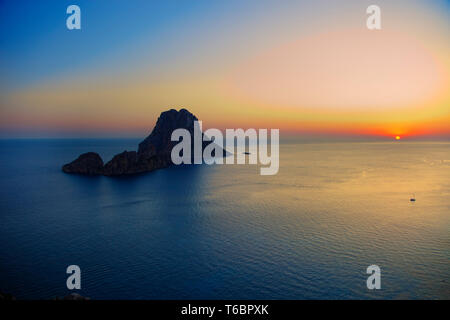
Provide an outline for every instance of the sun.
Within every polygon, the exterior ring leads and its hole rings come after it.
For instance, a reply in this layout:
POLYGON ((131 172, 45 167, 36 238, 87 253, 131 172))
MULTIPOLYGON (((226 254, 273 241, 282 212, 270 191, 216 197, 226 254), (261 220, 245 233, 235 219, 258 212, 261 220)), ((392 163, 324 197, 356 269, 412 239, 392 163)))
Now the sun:
POLYGON ((396 140, 400 140, 401 138, 401 137, 397 135, 395 138, 396 140))

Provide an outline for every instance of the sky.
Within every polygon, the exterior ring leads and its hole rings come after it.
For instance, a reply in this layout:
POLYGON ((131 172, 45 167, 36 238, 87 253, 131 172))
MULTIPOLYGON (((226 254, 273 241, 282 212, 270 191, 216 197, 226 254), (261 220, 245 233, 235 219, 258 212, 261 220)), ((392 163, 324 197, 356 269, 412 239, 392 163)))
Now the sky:
POLYGON ((370 136, 391 138, 398 135, 405 139, 417 137, 450 137, 450 1, 383 0, 309 1, 228 0, 224 1, 148 1, 90 0, 52 1, 0 0, 0 137, 143 137, 151 131, 160 113, 171 108, 186 108, 202 120, 204 128, 279 128, 282 134, 370 136), (381 7, 381 30, 368 30, 366 26, 366 9, 371 3, 381 7), (81 30, 68 30, 66 26, 66 9, 72 3, 81 8, 81 30))

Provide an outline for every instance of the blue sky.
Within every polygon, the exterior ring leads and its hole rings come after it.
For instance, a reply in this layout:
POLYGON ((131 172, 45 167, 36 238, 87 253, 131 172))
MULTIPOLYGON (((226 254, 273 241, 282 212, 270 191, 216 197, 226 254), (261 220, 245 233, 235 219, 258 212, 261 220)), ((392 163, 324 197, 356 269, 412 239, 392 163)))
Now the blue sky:
POLYGON ((112 0, 104 1, 80 0, 75 3, 80 6, 82 15, 82 30, 70 31, 66 29, 66 8, 74 1, 15 1, 7 0, 0 3, 0 48, 2 84, 9 87, 24 86, 44 78, 51 77, 70 72, 76 72, 80 68, 87 69, 120 60, 121 55, 130 51, 130 47, 145 41, 146 45, 157 46, 161 42, 165 42, 186 20, 201 19, 213 5, 214 1, 145 1, 141 0, 127 1, 112 0))
POLYGON ((124 134, 143 135, 162 110, 186 107, 213 126, 252 126, 284 128, 288 131, 337 132, 363 134, 435 134, 448 133, 449 113, 449 37, 450 1, 402 0, 350 0, 346 1, 252 0, 204 1, 84 0, 71 1, 59 0, 0 0, 0 133, 6 132, 10 135, 45 131, 56 137, 65 131, 98 134, 107 132, 117 136, 124 134), (383 31, 368 33, 365 23, 367 6, 375 2, 382 7, 383 31), (81 7, 82 30, 66 29, 67 7, 73 3, 81 7))

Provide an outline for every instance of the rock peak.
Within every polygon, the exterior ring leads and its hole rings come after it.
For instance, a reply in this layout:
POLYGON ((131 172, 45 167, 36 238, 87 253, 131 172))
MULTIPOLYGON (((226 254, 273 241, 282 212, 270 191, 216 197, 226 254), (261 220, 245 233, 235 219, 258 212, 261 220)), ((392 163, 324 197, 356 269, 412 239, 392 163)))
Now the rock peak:
MULTIPOLYGON (((178 111, 174 109, 162 112, 158 118, 155 126, 148 137, 147 137, 139 144, 138 151, 125 151, 114 156, 112 160, 103 165, 103 161, 97 153, 89 152, 81 155, 75 160, 70 163, 63 166, 62 170, 67 173, 71 173, 95 175, 105 175, 109 176, 142 173, 165 167, 172 165, 171 154, 172 148, 179 142, 171 141, 172 132, 176 129, 182 128, 188 130, 193 137, 194 131, 194 121, 198 121, 197 117, 186 109, 183 108, 178 111)), ((203 146, 204 147, 212 142, 205 142, 203 146)))
POLYGON ((173 146, 173 142, 171 140, 171 135, 174 130, 180 128, 186 129, 192 133, 194 132, 194 121, 198 121, 197 117, 187 110, 182 108, 178 111, 174 109, 169 110, 161 113, 151 134, 139 144, 138 155, 145 158, 151 157, 157 153, 166 152, 164 153, 170 152, 173 146))

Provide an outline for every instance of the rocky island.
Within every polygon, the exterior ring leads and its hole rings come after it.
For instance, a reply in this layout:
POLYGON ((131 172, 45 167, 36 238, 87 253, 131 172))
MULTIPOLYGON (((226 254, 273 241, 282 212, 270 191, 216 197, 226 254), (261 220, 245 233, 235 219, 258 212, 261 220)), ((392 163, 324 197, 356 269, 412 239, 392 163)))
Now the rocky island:
MULTIPOLYGON (((173 164, 171 160, 171 153, 173 146, 178 143, 175 141, 171 141, 172 132, 176 129, 181 128, 187 129, 194 136, 194 121, 198 121, 197 117, 185 109, 176 110, 172 109, 161 113, 151 134, 140 143, 137 151, 125 151, 114 156, 110 161, 105 164, 99 154, 94 152, 88 152, 81 155, 75 160, 67 164, 62 167, 63 172, 67 173, 89 175, 98 175, 113 176, 133 174, 148 172, 158 169, 167 167, 173 164)), ((203 147, 213 142, 208 141, 203 143, 203 147)))

